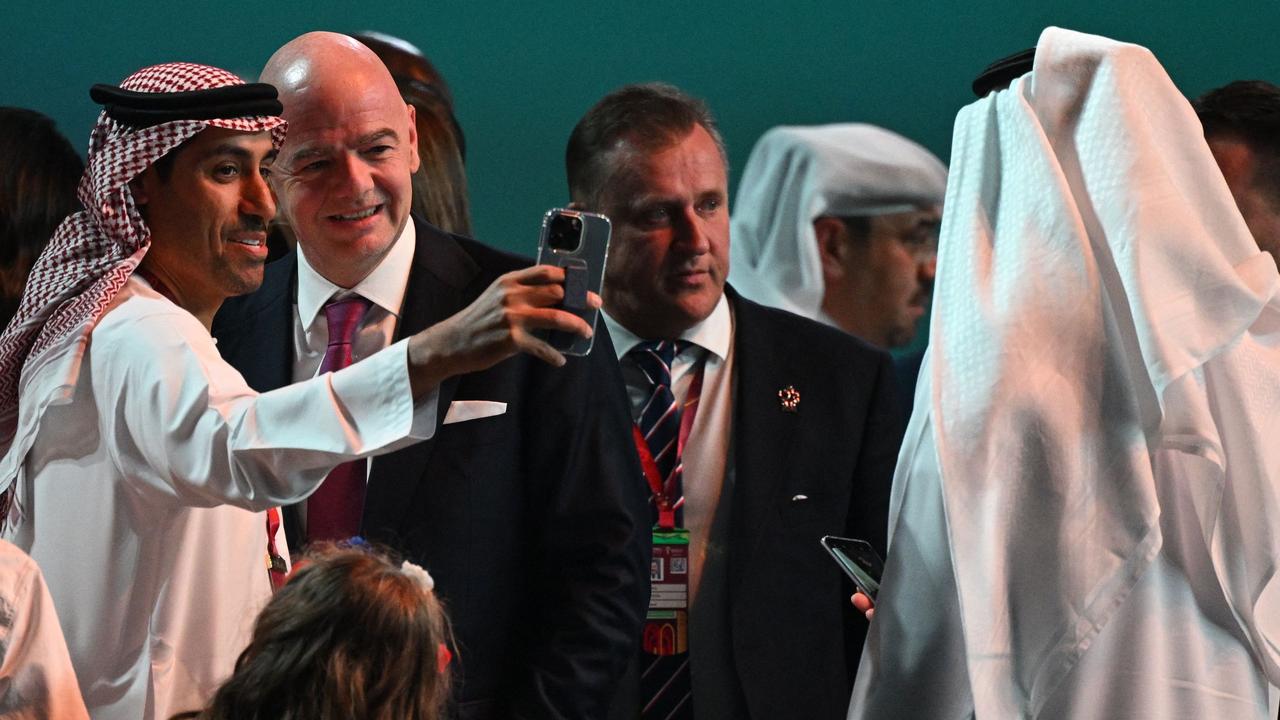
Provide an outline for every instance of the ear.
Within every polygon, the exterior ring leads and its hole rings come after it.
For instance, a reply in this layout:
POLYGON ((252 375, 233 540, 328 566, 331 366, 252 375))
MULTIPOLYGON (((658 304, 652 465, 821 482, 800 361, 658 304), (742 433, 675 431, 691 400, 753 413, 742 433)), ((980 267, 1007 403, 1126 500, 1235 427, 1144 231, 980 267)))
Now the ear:
POLYGON ((418 133, 416 121, 416 108, 411 104, 406 103, 409 124, 408 128, 408 141, 410 148, 411 156, 410 169, 411 173, 417 172, 421 162, 418 141, 418 133))
POLYGON ((818 251, 825 282, 830 285, 832 281, 844 278, 845 268, 849 247, 847 235, 849 231, 842 220, 832 217, 825 216, 814 219, 813 224, 818 251))

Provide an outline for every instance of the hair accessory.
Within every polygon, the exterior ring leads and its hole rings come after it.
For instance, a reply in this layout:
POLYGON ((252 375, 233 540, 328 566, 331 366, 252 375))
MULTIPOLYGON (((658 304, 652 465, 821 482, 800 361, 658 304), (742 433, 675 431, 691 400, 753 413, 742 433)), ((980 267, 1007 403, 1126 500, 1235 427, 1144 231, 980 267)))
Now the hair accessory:
POLYGON ((412 579, 424 590, 429 592, 433 590, 434 586, 434 581, 430 574, 422 567, 407 560, 401 563, 401 571, 412 579))
POLYGON ((339 545, 354 549, 358 549, 368 551, 373 551, 374 547, 361 536, 356 535, 351 537, 346 540, 339 543, 339 545))

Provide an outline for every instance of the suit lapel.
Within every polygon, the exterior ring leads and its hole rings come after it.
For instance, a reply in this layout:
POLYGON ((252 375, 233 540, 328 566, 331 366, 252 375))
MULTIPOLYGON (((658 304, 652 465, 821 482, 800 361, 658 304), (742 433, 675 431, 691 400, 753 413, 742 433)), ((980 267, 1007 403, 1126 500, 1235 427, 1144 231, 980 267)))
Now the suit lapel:
POLYGON ((735 402, 733 425, 734 483, 731 515, 729 577, 731 597, 746 590, 743 584, 752 576, 752 560, 758 546, 779 529, 780 489, 790 484, 790 466, 785 449, 794 447, 798 418, 783 412, 777 392, 788 384, 786 359, 776 337, 761 325, 769 320, 760 316, 754 306, 743 300, 728 286, 726 291, 734 308, 735 402))
MULTIPOLYGON (((470 287, 480 268, 451 236, 415 217, 416 239, 415 251, 396 336, 397 341, 410 336, 460 311, 473 299, 470 287)), ((418 443, 372 460, 363 519, 364 533, 371 538, 385 537, 395 532, 414 492, 435 444, 434 439, 418 443)), ((458 376, 442 382, 438 392, 436 431, 437 435, 459 383, 458 376)))

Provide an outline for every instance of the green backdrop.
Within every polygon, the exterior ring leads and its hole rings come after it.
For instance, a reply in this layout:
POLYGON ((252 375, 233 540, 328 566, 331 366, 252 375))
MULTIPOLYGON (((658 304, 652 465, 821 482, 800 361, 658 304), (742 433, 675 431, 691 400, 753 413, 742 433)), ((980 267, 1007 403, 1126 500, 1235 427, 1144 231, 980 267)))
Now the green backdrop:
POLYGON ((754 141, 772 124, 865 121, 885 125, 916 139, 947 159, 953 114, 968 101, 971 77, 990 60, 1033 44, 1043 26, 1054 24, 1150 46, 1183 91, 1193 95, 1232 79, 1261 78, 1280 82, 1280 55, 1276 50, 1278 0, 1160 3, 1143 0, 1052 2, 796 2, 763 4, 704 0, 700 2, 558 3, 259 3, 68 3, 9 0, 0 15, 0 104, 31 107, 53 116, 82 152, 96 111, 86 92, 93 82, 117 82, 139 66, 176 59, 211 63, 253 77, 276 46, 308 29, 378 30, 402 36, 423 48, 450 81, 468 141, 468 165, 477 237, 500 246, 532 254, 542 211, 565 201, 562 148, 573 123, 600 95, 626 82, 666 79, 707 99, 720 118, 734 170, 741 168, 754 141))

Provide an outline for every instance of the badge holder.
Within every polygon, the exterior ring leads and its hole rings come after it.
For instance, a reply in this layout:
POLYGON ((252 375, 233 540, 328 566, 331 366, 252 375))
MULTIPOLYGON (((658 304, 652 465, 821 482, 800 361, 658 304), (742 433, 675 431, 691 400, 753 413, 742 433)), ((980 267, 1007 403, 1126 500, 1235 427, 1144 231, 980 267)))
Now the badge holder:
POLYGON ((668 656, 688 652, 689 596, 689 535, 686 529, 664 529, 655 527, 653 531, 653 547, 651 565, 651 596, 642 638, 642 649, 651 655, 668 656))

